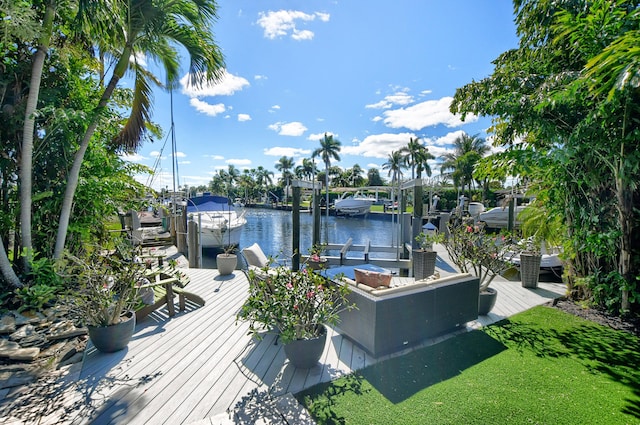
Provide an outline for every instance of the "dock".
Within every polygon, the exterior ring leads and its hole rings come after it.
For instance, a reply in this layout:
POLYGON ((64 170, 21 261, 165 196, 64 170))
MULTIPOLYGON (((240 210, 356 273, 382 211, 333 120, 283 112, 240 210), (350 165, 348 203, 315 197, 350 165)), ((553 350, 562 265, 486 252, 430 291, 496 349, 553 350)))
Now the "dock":
MULTIPOLYGON (((465 329, 425 341, 421 346, 378 358, 372 357, 340 335, 339 329, 329 329, 328 341, 319 364, 310 370, 299 370, 289 365, 281 346, 271 334, 258 341, 248 336, 248 324, 236 321, 235 317, 248 292, 248 282, 243 272, 237 271, 229 276, 219 276, 215 269, 184 269, 191 279, 188 290, 201 296, 207 301, 203 307, 187 305, 187 310, 169 318, 166 309, 158 310, 136 325, 134 337, 126 350, 109 354, 99 353, 89 343, 84 359, 53 387, 49 382, 44 388, 25 391, 26 402, 6 406, 7 400, 0 403, 0 415, 11 424, 33 423, 23 418, 40 418, 43 424, 200 424, 262 423, 275 424, 297 423, 306 414, 291 395, 317 384, 330 381, 388 358, 403 355, 418 348, 437 343, 457 334, 490 324, 537 305, 544 304, 565 294, 565 284, 540 282, 537 289, 522 288, 520 282, 497 277, 491 285, 499 291, 497 303, 491 313, 467 324, 465 329)), ((442 249, 437 265, 442 275, 455 272, 442 249)))

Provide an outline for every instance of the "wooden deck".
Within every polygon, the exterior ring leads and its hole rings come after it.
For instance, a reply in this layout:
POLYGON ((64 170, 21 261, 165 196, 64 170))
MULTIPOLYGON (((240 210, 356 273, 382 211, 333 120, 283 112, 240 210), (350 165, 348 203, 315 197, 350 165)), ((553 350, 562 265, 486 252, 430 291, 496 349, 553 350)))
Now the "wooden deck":
MULTIPOLYGON (((281 345, 276 345, 271 334, 258 343, 247 336, 248 325, 234 319, 247 291, 248 283, 242 271, 226 277, 220 277, 215 269, 185 269, 192 280, 187 289, 206 299, 205 307, 188 306, 186 311, 169 318, 165 307, 137 324, 135 335, 126 350, 110 354, 99 353, 91 345, 87 348, 82 368, 74 384, 63 393, 64 404, 72 410, 63 414, 50 413, 43 423, 151 424, 230 423, 224 421, 231 411, 254 418, 240 423, 254 423, 256 415, 267 418, 269 411, 259 412, 260 406, 288 393, 294 393, 321 382, 326 382, 389 357, 373 358, 331 329, 321 363, 309 370, 298 370, 288 365, 281 345)), ((517 282, 496 279, 491 285, 499 291, 497 304, 492 313, 468 325, 468 330, 496 321, 563 295, 566 289, 563 284, 541 282, 538 289, 525 289, 517 282)), ((431 344, 452 336, 446 335, 424 343, 431 344)), ((265 423, 279 423, 273 420, 265 423)))

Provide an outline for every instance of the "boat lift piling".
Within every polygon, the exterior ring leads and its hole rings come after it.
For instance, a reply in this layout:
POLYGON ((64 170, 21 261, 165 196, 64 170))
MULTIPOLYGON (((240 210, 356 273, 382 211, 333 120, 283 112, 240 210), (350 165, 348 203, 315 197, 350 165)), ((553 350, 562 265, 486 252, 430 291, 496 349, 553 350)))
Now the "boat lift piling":
MULTIPOLYGON (((339 247, 340 251, 339 263, 342 265, 353 261, 346 258, 347 251, 355 249, 363 251, 365 262, 377 262, 369 257, 369 253, 374 251, 383 252, 396 251, 396 257, 394 267, 398 267, 402 273, 411 274, 411 249, 416 248, 417 244, 415 238, 422 230, 423 206, 422 202, 423 190, 422 179, 418 178, 404 183, 400 188, 400 207, 398 212, 399 236, 401 240, 395 249, 390 249, 383 247, 372 247, 368 240, 364 246, 353 245, 351 240, 339 247), (404 212, 408 196, 404 196, 406 192, 413 190, 414 210, 412 219, 404 212)), ((300 216, 301 188, 312 189, 316 195, 317 186, 312 182, 293 180, 292 233, 292 248, 293 252, 292 263, 292 270, 299 270, 302 257, 300 251, 300 216)), ((313 226, 313 245, 317 245, 320 240, 320 214, 319 201, 311 207, 314 215, 313 226)), ((390 267, 389 260, 381 259, 385 266, 390 267)), ((335 248, 339 246, 327 243, 327 247, 335 248)), ((314 199, 319 199, 319 196, 314 196, 314 199)))

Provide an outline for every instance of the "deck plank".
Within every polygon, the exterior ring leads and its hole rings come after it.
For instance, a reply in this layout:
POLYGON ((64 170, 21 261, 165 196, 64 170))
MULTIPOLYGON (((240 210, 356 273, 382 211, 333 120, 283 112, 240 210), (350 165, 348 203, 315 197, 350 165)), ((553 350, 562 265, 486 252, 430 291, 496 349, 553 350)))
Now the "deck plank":
MULTIPOLYGON (((276 344, 274 335, 266 334, 261 342, 248 335, 248 324, 237 321, 235 317, 247 293, 248 283, 245 275, 239 271, 228 277, 220 277, 216 270, 198 269, 184 269, 191 281, 185 289, 201 296, 207 301, 203 307, 188 303, 186 310, 170 318, 165 306, 137 324, 135 334, 127 349, 117 353, 103 354, 88 346, 79 379, 84 383, 81 390, 64 395, 68 402, 79 405, 73 415, 61 413, 60 423, 165 424, 186 424, 227 413, 248 399, 251 391, 260 391, 271 397, 292 393, 366 367, 382 360, 411 352, 413 348, 375 359, 332 328, 328 328, 327 343, 320 364, 309 370, 298 370, 286 360, 281 342, 276 344)), ((498 278, 490 285, 498 290, 498 301, 492 312, 467 325, 461 332, 487 325, 563 295, 566 287, 562 284, 540 282, 537 289, 522 288, 520 282, 498 278)), ((421 346, 436 343, 453 336, 449 334, 425 341, 421 346)), ((450 274, 450 267, 442 270, 443 275, 450 274)), ((53 424, 56 417, 49 418, 53 424)))

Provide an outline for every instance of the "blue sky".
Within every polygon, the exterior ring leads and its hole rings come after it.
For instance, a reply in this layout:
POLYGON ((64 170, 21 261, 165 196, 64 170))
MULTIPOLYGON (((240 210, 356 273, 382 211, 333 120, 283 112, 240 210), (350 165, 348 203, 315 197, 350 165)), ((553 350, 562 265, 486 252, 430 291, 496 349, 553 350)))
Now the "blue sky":
MULTIPOLYGON (((406 145, 411 137, 418 137, 436 157, 450 150, 452 141, 462 132, 485 136, 491 119, 470 117, 464 122, 449 112, 449 105, 457 87, 488 76, 493 70, 492 62, 500 53, 517 46, 512 3, 506 0, 405 0, 386 1, 307 0, 218 0, 219 18, 214 27, 215 39, 225 55, 226 75, 218 84, 197 89, 186 85, 186 74, 179 90, 174 91, 174 116, 178 161, 179 185, 195 186, 208 183, 218 170, 232 164, 240 169, 264 166, 280 176, 274 166, 281 156, 293 157, 297 164, 311 155, 326 131, 342 142, 340 167, 349 168, 358 163, 364 170, 382 165, 390 152, 406 145)), ((131 160, 152 166, 160 156, 153 188, 171 187, 171 144, 163 139, 145 145, 131 160)), ((171 125, 169 94, 157 89, 154 93, 154 119, 168 133, 171 125)))

